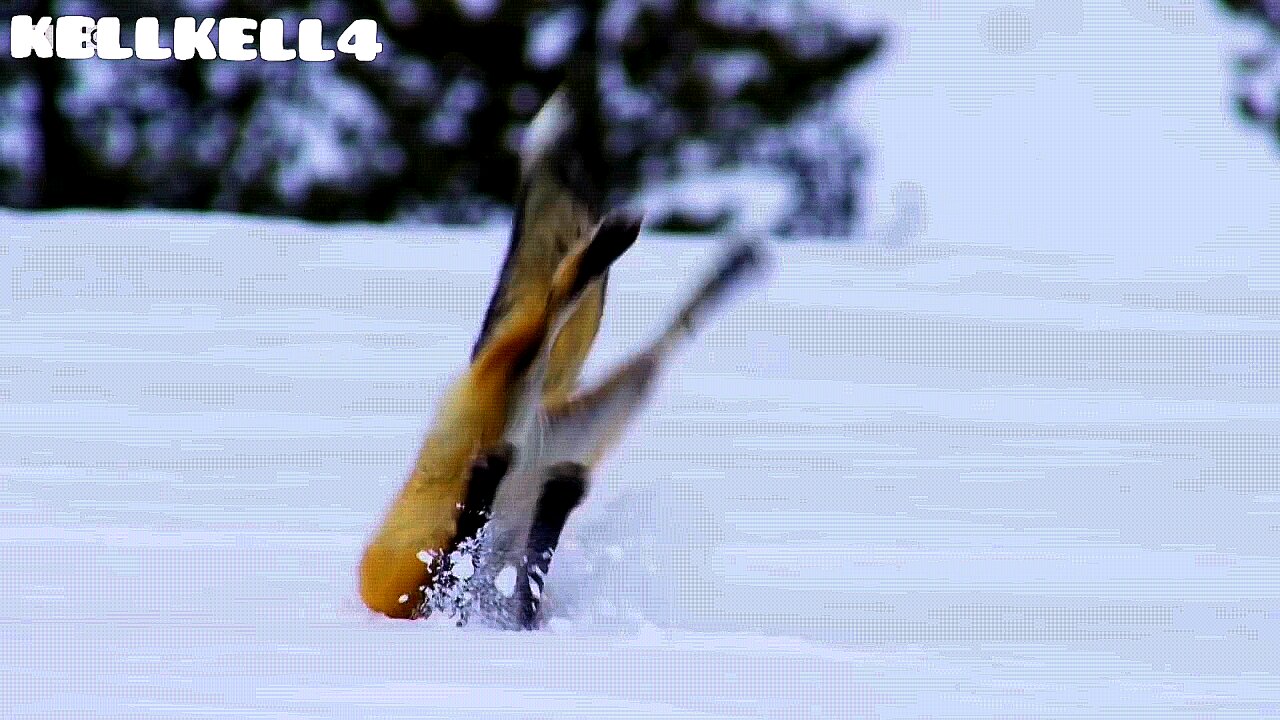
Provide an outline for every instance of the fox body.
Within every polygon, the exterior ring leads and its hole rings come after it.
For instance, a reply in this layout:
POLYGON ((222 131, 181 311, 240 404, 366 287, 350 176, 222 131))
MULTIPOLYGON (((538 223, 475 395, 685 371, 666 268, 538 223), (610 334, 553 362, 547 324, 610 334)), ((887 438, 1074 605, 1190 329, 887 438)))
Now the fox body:
MULTIPOLYGON (((431 560, 447 552, 457 541, 459 517, 465 509, 474 464, 486 451, 502 445, 513 404, 527 393, 542 394, 548 374, 540 374, 537 389, 527 388, 526 374, 532 360, 543 352, 550 359, 569 352, 547 343, 548 324, 634 240, 640 225, 630 218, 607 218, 594 232, 591 242, 565 259, 555 273, 548 294, 538 302, 515 307, 502 318, 465 373, 453 384, 421 449, 417 463, 364 554, 361 565, 361 596, 368 607, 391 617, 406 618, 417 616, 433 580, 431 560)), ((568 317, 577 318, 580 308, 568 317)))
POLYGON ((629 227, 638 232, 638 222, 631 219, 616 220, 598 245, 592 267, 582 267, 583 255, 602 223, 590 193, 581 190, 583 179, 574 175, 573 107, 561 92, 538 114, 522 152, 522 189, 508 253, 469 366, 446 393, 409 476, 365 550, 360 567, 360 594, 368 608, 397 619, 417 616, 433 580, 432 558, 446 554, 454 544, 474 461, 503 442, 514 399, 525 397, 525 376, 532 358, 543 352, 548 359, 540 383, 548 398, 565 397, 572 391, 598 328, 603 308, 607 265, 631 243, 624 237, 629 227), (553 344, 545 348, 549 323, 563 317, 562 328, 553 344))
POLYGON ((537 624, 543 579, 568 516, 587 493, 589 470, 606 452, 638 410, 659 367, 726 291, 762 261, 753 244, 740 244, 681 309, 660 337, 588 392, 576 390, 578 376, 598 330, 603 308, 607 268, 637 239, 640 219, 616 212, 599 219, 589 192, 584 192, 572 143, 572 111, 559 93, 536 117, 522 159, 522 189, 511 244, 469 366, 447 392, 411 473, 364 552, 360 568, 360 593, 368 608, 394 618, 414 618, 465 596, 469 609, 502 627, 529 628, 537 624), (451 564, 467 553, 466 573, 451 564))

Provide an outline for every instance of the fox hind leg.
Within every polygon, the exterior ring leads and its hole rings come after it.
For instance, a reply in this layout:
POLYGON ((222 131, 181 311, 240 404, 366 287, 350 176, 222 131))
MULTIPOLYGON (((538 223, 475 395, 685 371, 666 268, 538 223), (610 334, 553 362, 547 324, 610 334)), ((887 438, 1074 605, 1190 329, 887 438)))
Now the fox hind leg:
POLYGON ((460 583, 460 593, 465 616, 475 615, 490 625, 505 629, 535 629, 539 624, 544 581, 569 516, 578 507, 587 490, 586 468, 579 463, 560 463, 548 468, 521 552, 512 553, 490 546, 496 537, 482 531, 478 545, 474 576, 460 583))
POLYGON ((590 468, 607 451, 639 409, 657 372, 681 341, 706 321, 709 310, 722 302, 730 291, 764 263, 762 252, 754 243, 742 243, 733 249, 680 309, 661 336, 648 347, 615 371, 596 387, 546 409, 550 435, 561 457, 576 459, 590 468))
POLYGON ((550 469, 531 524, 526 545, 523 568, 519 574, 513 600, 519 625, 523 629, 534 629, 538 623, 545 578, 568 517, 580 503, 586 491, 586 467, 577 463, 560 463, 550 469))
POLYGON ((505 626, 532 629, 538 625, 544 580, 567 520, 587 491, 587 469, 596 463, 642 406, 656 373, 680 341, 704 322, 710 308, 722 302, 729 291, 764 263, 759 247, 746 242, 731 251, 679 311, 659 339, 614 372, 595 389, 545 411, 546 445, 540 450, 560 460, 548 468, 526 540, 521 566, 516 570, 514 587, 501 618, 505 626))

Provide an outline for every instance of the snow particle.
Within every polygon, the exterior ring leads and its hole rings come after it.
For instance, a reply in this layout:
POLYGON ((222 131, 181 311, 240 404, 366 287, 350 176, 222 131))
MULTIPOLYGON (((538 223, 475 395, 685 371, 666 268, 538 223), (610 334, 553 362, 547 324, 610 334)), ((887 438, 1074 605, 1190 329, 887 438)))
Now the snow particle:
POLYGON ((433 561, 434 557, 434 553, 426 550, 422 550, 417 553, 416 557, 424 564, 429 564, 433 561))
POLYGON ((470 555, 457 555, 453 558, 452 575, 461 580, 466 580, 472 577, 475 568, 472 559, 470 555))
POLYGON ((510 598, 514 594, 516 579, 516 571, 515 567, 507 564, 497 576, 494 581, 494 586, 503 597, 510 598))
POLYGON ((401 604, 408 602, 409 598, 409 594, 403 594, 398 598, 398 602, 401 604))

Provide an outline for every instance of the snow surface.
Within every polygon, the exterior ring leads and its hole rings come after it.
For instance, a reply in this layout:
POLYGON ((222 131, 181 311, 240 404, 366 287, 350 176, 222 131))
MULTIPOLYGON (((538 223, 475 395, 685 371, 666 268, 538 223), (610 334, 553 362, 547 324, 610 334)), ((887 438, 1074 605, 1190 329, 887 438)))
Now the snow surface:
MULTIPOLYGON (((504 230, 413 230, 145 213, 37 215, 0 213, 0 620, 0 717, 539 718, 1267 717, 1280 711, 1280 352, 1280 295, 1251 281, 1280 272, 1280 252, 1271 238, 1153 252, 1040 250, 934 241, 902 246, 780 245, 768 286, 747 292, 683 353, 569 525, 546 586, 555 620, 546 632, 516 633, 372 618, 356 597, 353 571, 362 543, 402 480, 445 382, 463 364, 504 247, 504 230)), ((593 377, 647 337, 718 250, 714 243, 647 234, 617 265, 593 377)))
MULTIPOLYGON (((769 286, 746 294, 683 354, 570 523, 546 585, 554 617, 547 631, 518 634, 371 618, 356 599, 353 568, 362 543, 406 472, 441 390, 466 357, 504 246, 504 232, 318 226, 204 216, 145 214, 0 215, 0 717, 201 718, 1267 718, 1280 716, 1280 170, 1269 141, 1230 122, 1229 33, 1208 1, 1014 0, 1000 4, 886 0, 866 5, 895 24, 890 52, 850 102, 876 151, 870 243, 780 246, 769 286)), ((716 250, 710 243, 648 235, 618 263, 593 374, 646 338, 716 250)))

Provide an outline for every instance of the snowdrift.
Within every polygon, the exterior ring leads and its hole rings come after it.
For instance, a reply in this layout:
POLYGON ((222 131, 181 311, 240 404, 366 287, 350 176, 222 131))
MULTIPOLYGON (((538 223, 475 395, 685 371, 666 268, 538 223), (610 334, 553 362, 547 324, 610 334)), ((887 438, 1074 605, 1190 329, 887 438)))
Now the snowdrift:
MULTIPOLYGON (((1050 251, 936 241, 901 247, 805 244, 778 246, 770 283, 731 308, 683 354, 569 526, 548 585, 555 620, 547 632, 511 633, 374 619, 355 598, 354 566, 367 533, 402 480, 439 393, 464 362, 499 262, 506 231, 305 225, 197 214, 0 214, 0 647, 0 716, 453 718, 1256 717, 1280 713, 1280 319, 1280 258, 1272 242, 1050 251)), ((718 250, 713 241, 646 235, 618 264, 591 376, 642 342, 718 250)))

